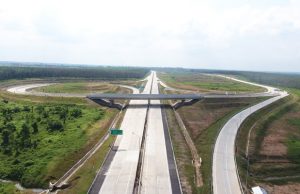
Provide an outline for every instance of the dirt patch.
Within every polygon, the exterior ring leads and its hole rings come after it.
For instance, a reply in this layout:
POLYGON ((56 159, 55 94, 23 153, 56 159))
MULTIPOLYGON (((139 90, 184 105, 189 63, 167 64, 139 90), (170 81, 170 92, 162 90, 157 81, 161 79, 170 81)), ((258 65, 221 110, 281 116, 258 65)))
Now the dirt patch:
POLYGON ((276 157, 276 156, 285 157, 287 156, 287 151, 288 151, 287 147, 286 142, 291 134, 293 134, 297 133, 297 127, 293 126, 288 123, 289 119, 300 119, 300 111, 293 111, 286 114, 278 120, 274 121, 271 125, 267 130, 267 134, 262 143, 260 152, 259 153, 260 155, 276 157))
POLYGON ((267 190, 266 191, 270 194, 300 194, 300 183, 288 183, 290 184, 282 185, 264 185, 263 188, 267 190))
MULTIPOLYGON (((198 138, 202 131, 218 120, 218 119, 223 117, 230 112, 235 109, 242 106, 247 106, 247 103, 242 103, 241 104, 240 99, 233 100, 219 99, 214 99, 214 102, 211 102, 211 100, 205 100, 197 103, 192 106, 183 107, 178 110, 179 113, 185 125, 188 129, 191 136, 194 140, 198 138)), ((245 102, 247 102, 246 99, 245 102)))

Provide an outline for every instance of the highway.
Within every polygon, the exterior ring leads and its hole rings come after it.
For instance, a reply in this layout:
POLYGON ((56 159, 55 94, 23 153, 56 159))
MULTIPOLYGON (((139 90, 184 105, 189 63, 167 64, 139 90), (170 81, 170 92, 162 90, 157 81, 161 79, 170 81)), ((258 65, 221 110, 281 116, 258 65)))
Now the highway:
POLYGON ((243 193, 240 183, 236 164, 235 159, 235 141, 238 130, 241 124, 248 116, 262 108, 284 97, 288 96, 288 93, 284 91, 279 91, 275 88, 258 84, 248 82, 236 79, 231 78, 224 76, 226 78, 241 82, 258 86, 263 87, 267 89, 266 95, 270 94, 276 96, 246 109, 232 117, 223 127, 220 132, 216 141, 214 149, 213 158, 213 174, 212 172, 213 180, 213 194, 239 194, 243 193))
MULTIPOLYGON (((159 100, 151 100, 149 108, 145 142, 145 148, 141 180, 141 193, 150 194, 154 193, 161 194, 181 193, 181 190, 178 176, 174 162, 174 157, 171 149, 167 151, 167 146, 171 147, 171 144, 167 145, 167 138, 169 138, 168 131, 165 131, 165 127, 163 123, 162 111, 159 100)), ((152 90, 151 94, 159 94, 158 81, 155 73, 154 73, 152 90)))
MULTIPOLYGON (((137 170, 139 156, 146 117, 147 110, 148 106, 148 100, 131 100, 125 114, 120 128, 124 131, 123 135, 117 137, 114 147, 113 155, 108 159, 112 161, 106 163, 104 167, 105 172, 100 170, 92 185, 89 190, 89 194, 108 193, 122 193, 126 194, 129 193, 133 193, 134 186, 137 170), (135 105, 141 105, 139 106, 133 106, 135 105)), ((153 72, 147 78, 148 81, 144 89, 143 93, 145 94, 150 93, 152 80, 153 78, 153 72)))

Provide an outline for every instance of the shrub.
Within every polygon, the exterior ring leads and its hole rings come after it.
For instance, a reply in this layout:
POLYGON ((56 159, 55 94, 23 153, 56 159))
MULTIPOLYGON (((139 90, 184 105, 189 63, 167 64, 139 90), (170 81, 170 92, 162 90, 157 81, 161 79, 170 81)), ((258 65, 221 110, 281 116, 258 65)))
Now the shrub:
POLYGON ((60 121, 56 120, 49 120, 47 123, 47 129, 49 132, 56 131, 63 131, 64 129, 63 125, 60 121))
POLYGON ((72 110, 70 114, 72 117, 77 118, 81 117, 82 116, 82 112, 81 109, 76 108, 72 110))

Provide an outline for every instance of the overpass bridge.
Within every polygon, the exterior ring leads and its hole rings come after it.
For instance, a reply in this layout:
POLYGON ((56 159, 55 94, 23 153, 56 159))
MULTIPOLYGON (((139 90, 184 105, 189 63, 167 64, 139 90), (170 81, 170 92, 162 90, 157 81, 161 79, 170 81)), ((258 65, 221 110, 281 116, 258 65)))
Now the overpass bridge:
POLYGON ((178 100, 181 101, 177 103, 173 106, 176 108, 180 107, 184 105, 190 105, 195 103, 204 98, 202 95, 198 94, 121 94, 107 93, 103 93, 101 94, 92 94, 87 96, 87 98, 101 105, 110 107, 113 108, 122 109, 126 106, 124 106, 118 103, 115 103, 115 100, 178 100))
POLYGON ((240 98, 271 97, 279 95, 276 93, 269 93, 265 92, 263 93, 253 93, 231 94, 215 93, 197 94, 122 94, 110 93, 92 94, 87 96, 87 98, 103 106, 107 106, 113 108, 122 109, 126 107, 127 106, 117 103, 115 103, 115 100, 176 100, 180 101, 176 103, 172 106, 176 109, 185 105, 191 105, 201 100, 202 99, 222 98, 226 99, 227 98, 240 98))

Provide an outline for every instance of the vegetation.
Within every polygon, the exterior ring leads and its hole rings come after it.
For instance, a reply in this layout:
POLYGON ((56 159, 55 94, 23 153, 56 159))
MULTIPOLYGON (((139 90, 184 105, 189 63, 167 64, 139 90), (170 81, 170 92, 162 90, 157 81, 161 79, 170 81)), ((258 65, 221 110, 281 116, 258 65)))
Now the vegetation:
POLYGON ((82 93, 84 94, 96 92, 107 93, 115 93, 119 91, 120 89, 119 85, 114 85, 107 82, 86 82, 79 81, 81 82, 67 82, 55 84, 34 89, 36 91, 50 93, 75 93, 79 94, 82 93))
POLYGON ((105 141, 105 142, 99 150, 86 162, 82 168, 71 177, 70 182, 69 180, 70 185, 68 188, 63 190, 58 193, 62 194, 70 194, 68 193, 77 194, 86 194, 92 183, 96 175, 98 170, 101 166, 104 161, 104 160, 109 149, 110 144, 114 142, 114 137, 110 136, 108 140, 105 141))
MULTIPOLYGON (((16 102, 1 99, 0 106, 0 178, 20 181, 25 187, 46 187, 49 180, 58 178, 64 171, 56 171, 61 168, 61 163, 67 163, 68 160, 72 160, 72 156, 81 150, 89 140, 91 133, 89 129, 93 123, 106 117, 104 110, 80 105, 70 104, 31 104, 16 102), (76 139, 76 144, 73 143, 76 139)), ((66 170, 69 166, 63 166, 66 168, 60 170, 66 170)), ((69 161, 71 166, 73 161, 69 161)))
POLYGON ((15 187, 16 186, 12 183, 4 183, 0 182, 0 193, 3 194, 14 194, 19 193, 15 187))
POLYGON ((33 78, 51 78, 55 77, 82 78, 108 80, 142 78, 147 74, 148 70, 144 68, 126 67, 115 67, 99 66, 95 67, 87 66, 65 66, 49 65, 44 66, 0 66, 0 80, 16 79, 33 78))

